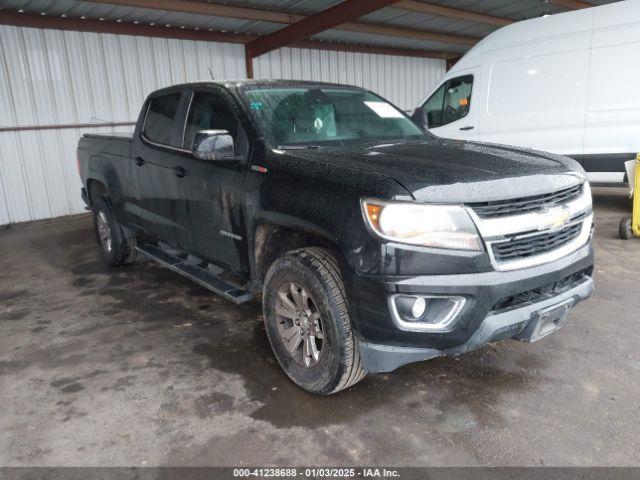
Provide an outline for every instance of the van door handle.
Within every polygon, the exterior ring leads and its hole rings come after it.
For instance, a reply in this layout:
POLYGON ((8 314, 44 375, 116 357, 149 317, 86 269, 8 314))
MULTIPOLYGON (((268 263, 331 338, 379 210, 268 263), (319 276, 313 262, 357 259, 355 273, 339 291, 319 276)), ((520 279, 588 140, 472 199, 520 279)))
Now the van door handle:
POLYGON ((174 169, 176 176, 180 177, 180 178, 184 177, 188 175, 188 171, 183 167, 182 166, 178 166, 174 168, 174 169))
POLYGON ((462 127, 458 130, 465 131, 474 129, 474 126, 463 126, 465 127, 462 127))
POLYGON ((135 161, 138 166, 142 166, 147 162, 141 157, 136 157, 135 161))

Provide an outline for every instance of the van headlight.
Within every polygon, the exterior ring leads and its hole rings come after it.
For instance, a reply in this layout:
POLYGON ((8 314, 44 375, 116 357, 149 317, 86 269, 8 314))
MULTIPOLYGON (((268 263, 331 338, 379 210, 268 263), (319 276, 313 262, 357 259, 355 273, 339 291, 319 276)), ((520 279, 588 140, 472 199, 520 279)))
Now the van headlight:
POLYGON ((365 199, 361 202, 366 221, 373 232, 382 238, 393 242, 437 248, 441 248, 476 251, 483 251, 482 243, 474 223, 465 209, 457 205, 422 204, 406 202, 399 202, 365 199))

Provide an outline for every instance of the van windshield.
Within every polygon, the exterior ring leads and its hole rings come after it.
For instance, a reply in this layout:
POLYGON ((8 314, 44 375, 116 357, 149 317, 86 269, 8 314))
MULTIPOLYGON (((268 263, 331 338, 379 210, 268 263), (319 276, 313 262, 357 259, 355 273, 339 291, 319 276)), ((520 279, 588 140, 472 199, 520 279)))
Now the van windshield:
POLYGON ((249 110, 266 139, 275 146, 315 145, 330 144, 336 141, 355 140, 415 139, 425 137, 424 131, 410 120, 405 114, 383 99, 370 92, 353 89, 305 87, 283 88, 260 87, 244 89, 244 94, 248 103, 249 110))

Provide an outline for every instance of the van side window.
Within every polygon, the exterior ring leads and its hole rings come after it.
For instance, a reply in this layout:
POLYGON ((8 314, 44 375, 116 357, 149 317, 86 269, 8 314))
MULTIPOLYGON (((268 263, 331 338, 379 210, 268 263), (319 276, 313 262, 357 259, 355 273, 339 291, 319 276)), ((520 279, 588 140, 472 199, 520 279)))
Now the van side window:
POLYGON ((435 91, 429 99, 424 103, 422 107, 427 117, 429 124, 429 128, 439 127, 465 117, 468 113, 470 108, 473 79, 472 74, 448 80, 439 88, 435 91))
POLYGON ((151 141, 166 145, 172 145, 171 138, 174 127, 174 120, 176 116, 182 95, 182 91, 165 95, 154 97, 150 102, 144 127, 144 135, 151 141))
POLYGON ((184 142, 183 148, 190 150, 192 149, 197 132, 203 130, 227 130, 237 143, 238 122, 235 116, 226 102, 222 97, 216 94, 208 92, 195 92, 192 101, 185 128, 184 142))

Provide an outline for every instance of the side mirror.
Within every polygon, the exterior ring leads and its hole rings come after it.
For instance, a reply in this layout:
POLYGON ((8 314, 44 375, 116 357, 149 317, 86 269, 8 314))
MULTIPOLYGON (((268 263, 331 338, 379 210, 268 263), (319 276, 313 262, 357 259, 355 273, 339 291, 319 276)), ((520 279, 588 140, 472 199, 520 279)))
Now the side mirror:
POLYGON ((428 118, 423 108, 419 107, 417 108, 416 108, 411 116, 411 119, 417 124, 424 128, 425 130, 428 129, 428 118))
POLYGON ((203 160, 229 162, 237 162, 241 160, 241 157, 235 155, 235 148, 233 138, 227 130, 201 130, 196 133, 193 148, 193 155, 197 158, 203 160))

